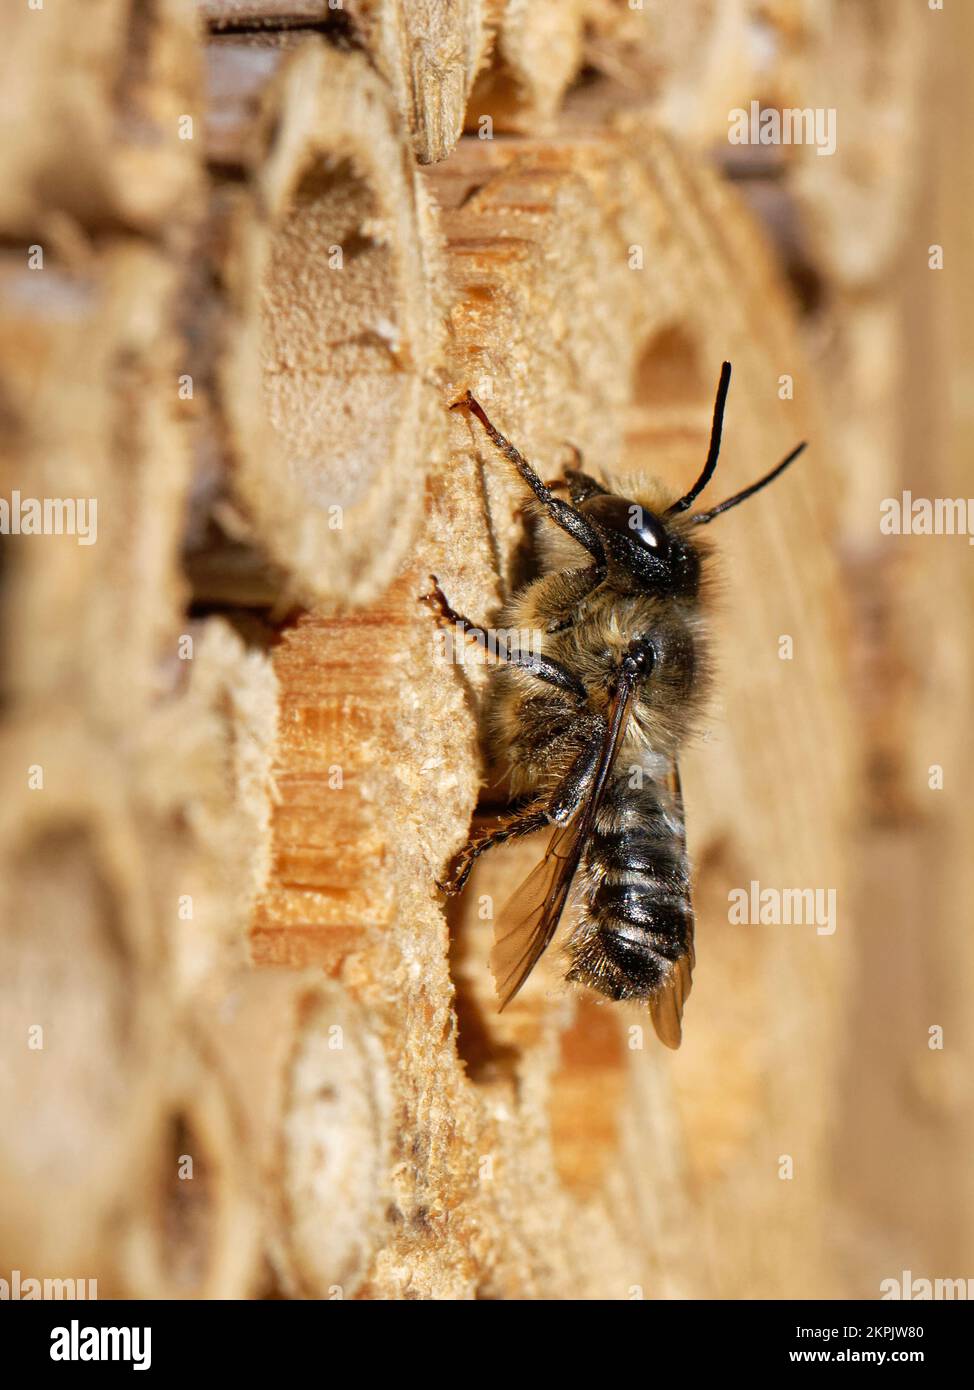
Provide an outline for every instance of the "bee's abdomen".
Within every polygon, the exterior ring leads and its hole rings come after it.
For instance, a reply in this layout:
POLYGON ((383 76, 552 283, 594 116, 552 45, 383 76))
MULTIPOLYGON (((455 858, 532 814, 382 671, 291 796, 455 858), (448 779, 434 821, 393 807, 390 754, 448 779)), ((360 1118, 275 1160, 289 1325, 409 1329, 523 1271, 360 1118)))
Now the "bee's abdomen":
POLYGON ((668 976, 674 964, 692 951, 692 917, 688 866, 680 823, 672 816, 668 793, 652 784, 635 793, 621 788, 606 797, 586 854, 588 887, 584 937, 575 961, 576 976, 614 998, 651 996, 668 976))

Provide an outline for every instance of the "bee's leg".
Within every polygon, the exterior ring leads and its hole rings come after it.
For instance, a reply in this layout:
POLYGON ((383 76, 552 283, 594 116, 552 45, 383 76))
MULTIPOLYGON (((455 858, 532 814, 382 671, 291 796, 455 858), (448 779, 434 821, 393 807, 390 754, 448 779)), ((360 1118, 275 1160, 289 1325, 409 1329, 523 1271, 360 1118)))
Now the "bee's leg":
POLYGON ((566 775, 553 794, 548 804, 549 818, 558 825, 568 824, 578 808, 588 783, 594 772, 601 750, 606 728, 605 718, 601 715, 596 715, 582 725, 587 742, 566 775))
POLYGON ((495 637, 489 639, 488 631, 457 612, 451 606, 439 586, 436 576, 430 575, 434 587, 430 593, 420 596, 420 601, 428 604, 434 611, 441 625, 456 628, 502 660, 528 671, 539 679, 574 695, 585 702, 588 698, 587 692, 581 681, 566 668, 557 662, 541 655, 511 647, 506 641, 495 637))
POLYGON ((599 756, 605 721, 598 717, 592 724, 593 732, 591 740, 573 764, 567 775, 551 797, 531 804, 502 818, 494 826, 474 832, 455 860, 452 872, 444 882, 438 884, 442 891, 451 896, 462 891, 477 858, 490 849, 511 839, 535 832, 551 824, 566 824, 576 811, 599 756))
POLYGON ((520 476, 543 506, 548 516, 591 554, 600 570, 606 567, 606 556, 600 537, 586 517, 569 504, 557 498, 510 441, 495 428, 479 403, 468 390, 464 397, 453 405, 450 409, 465 409, 473 413, 480 422, 497 449, 513 464, 520 476))
MULTIPOLYGON (((595 495, 604 495, 608 492, 602 485, 578 468, 566 468, 563 473, 569 488, 572 503, 576 506, 595 495)), ((580 456, 576 461, 581 462, 580 456)))
POLYGON ((488 850, 511 839, 535 832, 550 824, 547 802, 536 802, 527 807, 503 817, 493 826, 473 832, 467 843, 457 855, 449 877, 436 885, 448 896, 458 894, 464 887, 477 858, 488 850))

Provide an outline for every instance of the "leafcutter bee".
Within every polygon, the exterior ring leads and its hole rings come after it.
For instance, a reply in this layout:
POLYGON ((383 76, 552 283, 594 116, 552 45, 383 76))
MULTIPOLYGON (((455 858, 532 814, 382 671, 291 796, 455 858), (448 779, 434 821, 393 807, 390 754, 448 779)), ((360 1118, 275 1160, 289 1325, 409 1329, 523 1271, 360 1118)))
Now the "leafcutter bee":
MULTIPOLYGON (((731 366, 724 362, 717 391, 708 454, 702 472, 688 492, 676 498, 647 478, 628 480, 622 492, 612 491, 576 467, 564 471, 570 503, 554 495, 469 392, 453 406, 474 417, 529 490, 540 521, 541 574, 506 604, 498 623, 499 631, 540 634, 539 642, 493 644, 501 663, 494 672, 491 735, 521 806, 488 829, 474 834, 457 857, 443 891, 460 892, 476 859, 495 844, 553 825, 546 854, 498 917, 491 963, 502 1009, 516 995, 554 936, 574 884, 578 883, 578 918, 567 940, 568 978, 614 999, 646 1001, 658 1036, 669 1048, 680 1046, 683 1008, 692 983, 694 925, 678 759, 682 746, 698 727, 710 680, 705 602, 711 556, 699 529, 769 484, 802 452, 802 443, 765 477, 708 510, 690 510, 716 471, 731 366)), ((486 629, 453 611, 434 576, 434 591, 424 596, 442 623, 486 645, 486 629)))

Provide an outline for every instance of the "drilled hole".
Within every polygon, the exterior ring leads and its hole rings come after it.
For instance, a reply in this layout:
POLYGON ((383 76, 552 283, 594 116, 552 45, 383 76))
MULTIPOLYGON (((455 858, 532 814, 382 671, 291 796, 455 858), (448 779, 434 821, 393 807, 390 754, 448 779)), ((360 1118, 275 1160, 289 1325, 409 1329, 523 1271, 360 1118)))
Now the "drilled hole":
POLYGON ((639 355, 633 374, 633 400, 637 406, 648 409, 697 408, 712 392, 713 384, 704 377, 696 345, 688 334, 678 326, 670 326, 654 336, 639 355))
POLYGON ((638 356, 632 375, 631 404, 626 416, 625 467, 660 478, 679 492, 697 474, 706 454, 719 362, 703 365, 696 341, 679 325, 671 325, 652 337, 638 356))
POLYGON ((270 419, 283 444, 289 472, 313 507, 350 507, 363 498, 393 448, 394 435, 406 405, 395 305, 399 297, 393 254, 383 236, 373 192, 348 161, 317 164, 299 184, 284 222, 274 236, 262 297, 262 359, 265 396, 270 419))

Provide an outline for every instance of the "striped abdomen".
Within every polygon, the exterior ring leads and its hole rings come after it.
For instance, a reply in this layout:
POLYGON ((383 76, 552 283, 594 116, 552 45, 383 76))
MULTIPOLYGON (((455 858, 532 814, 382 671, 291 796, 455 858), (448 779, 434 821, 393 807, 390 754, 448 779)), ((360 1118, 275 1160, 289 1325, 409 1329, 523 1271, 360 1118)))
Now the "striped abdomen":
POLYGON ((674 968, 682 961, 687 971, 692 963, 693 922, 682 810, 678 795, 659 783, 645 778, 642 788, 632 789, 622 774, 605 791, 585 853, 582 919, 568 947, 573 960, 568 978, 587 984, 614 999, 654 997, 673 977, 674 968))

